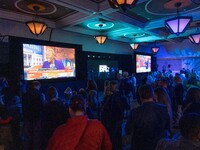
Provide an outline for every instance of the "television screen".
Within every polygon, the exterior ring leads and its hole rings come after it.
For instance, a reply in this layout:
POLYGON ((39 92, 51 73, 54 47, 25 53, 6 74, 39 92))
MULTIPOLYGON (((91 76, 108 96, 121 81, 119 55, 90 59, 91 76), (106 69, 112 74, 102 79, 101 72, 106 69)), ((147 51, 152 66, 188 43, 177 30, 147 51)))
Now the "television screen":
POLYGON ((136 73, 140 73, 151 72, 151 56, 150 55, 136 54, 136 73))
POLYGON ((75 63, 75 49, 73 48, 56 47, 52 46, 41 45, 27 44, 23 44, 23 48, 24 78, 25 80, 48 79, 63 78, 74 77, 76 76, 75 63))

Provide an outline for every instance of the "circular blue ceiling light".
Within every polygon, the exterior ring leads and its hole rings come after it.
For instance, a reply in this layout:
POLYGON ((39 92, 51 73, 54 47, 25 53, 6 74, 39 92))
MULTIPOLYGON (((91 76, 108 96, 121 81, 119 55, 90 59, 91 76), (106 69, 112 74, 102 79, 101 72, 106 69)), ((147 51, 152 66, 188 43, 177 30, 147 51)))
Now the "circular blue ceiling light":
POLYGON ((130 38, 140 38, 146 36, 146 34, 144 33, 139 33, 135 34, 131 33, 125 33, 124 36, 130 38))
POLYGON ((114 23, 110 22, 102 22, 96 21, 94 22, 88 23, 87 26, 89 28, 97 30, 101 30, 99 29, 103 30, 112 28, 114 25, 114 23))

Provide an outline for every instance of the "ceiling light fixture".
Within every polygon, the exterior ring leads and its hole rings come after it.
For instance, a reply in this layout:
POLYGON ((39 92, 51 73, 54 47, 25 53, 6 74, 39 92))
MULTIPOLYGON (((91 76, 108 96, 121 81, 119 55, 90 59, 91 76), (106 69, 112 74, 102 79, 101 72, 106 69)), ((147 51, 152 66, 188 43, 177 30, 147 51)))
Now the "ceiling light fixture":
POLYGON ((136 50, 138 48, 139 44, 137 43, 133 43, 129 45, 131 46, 133 50, 136 50))
POLYGON ((192 17, 180 16, 179 17, 179 13, 178 9, 181 5, 182 4, 181 2, 177 2, 175 5, 175 6, 177 9, 177 17, 166 20, 165 21, 166 26, 169 28, 170 32, 177 35, 177 36, 182 33, 185 32, 185 31, 187 27, 190 23, 192 19, 192 17))
POLYGON ((130 45, 134 51, 135 50, 138 48, 139 44, 137 43, 135 43, 135 37, 138 35, 137 34, 133 35, 134 37, 134 43, 130 44, 130 45))
POLYGON ((138 0, 108 0, 109 3, 112 8, 115 9, 121 8, 124 12, 125 11, 128 9, 133 8, 136 4, 138 0))
MULTIPOLYGON (((107 36, 100 34, 102 35, 97 35, 94 37, 98 45, 99 44, 101 45, 104 44, 107 38, 107 36)), ((103 24, 99 24, 99 25, 100 31, 103 26, 103 24)))
POLYGON ((190 41, 195 44, 199 45, 200 43, 200 33, 199 29, 200 23, 197 24, 197 29, 196 34, 191 34, 189 37, 190 41))
POLYGON ((34 11, 35 9, 36 14, 35 19, 31 21, 26 22, 26 24, 28 27, 31 33, 37 36, 40 35, 42 35, 45 31, 47 29, 47 25, 43 22, 42 21, 38 21, 38 17, 37 14, 40 9, 40 7, 38 6, 33 6, 34 11))
POLYGON ((151 47, 151 52, 152 50, 153 54, 157 54, 160 48, 159 46, 156 46, 156 42, 155 40, 154 45, 155 46, 151 47))

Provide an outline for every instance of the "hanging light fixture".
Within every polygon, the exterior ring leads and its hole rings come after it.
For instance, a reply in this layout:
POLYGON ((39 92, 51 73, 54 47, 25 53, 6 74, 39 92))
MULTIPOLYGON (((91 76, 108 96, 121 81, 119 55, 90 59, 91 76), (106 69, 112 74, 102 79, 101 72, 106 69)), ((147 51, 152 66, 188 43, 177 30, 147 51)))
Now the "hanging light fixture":
POLYGON ((94 37, 96 38, 95 39, 97 43, 101 45, 104 44, 107 38, 107 36, 102 35, 98 35, 94 37))
POLYGON ((134 36, 133 34, 134 38, 134 41, 133 39, 134 43, 131 43, 130 45, 134 51, 135 50, 138 48, 139 44, 140 43, 135 43, 135 38, 137 35, 136 33, 134 36))
POLYGON ((109 3, 112 8, 115 9, 121 8, 124 12, 125 11, 128 9, 133 8, 136 4, 138 0, 108 0, 109 3))
MULTIPOLYGON (((95 39, 98 45, 99 43, 100 45, 104 44, 107 38, 107 36, 100 34, 102 35, 98 35, 94 36, 95 39)), ((101 24, 98 25, 100 29, 101 30, 103 26, 102 22, 101 24)))
POLYGON ((197 26, 198 26, 197 29, 196 34, 191 34, 189 37, 190 41, 195 44, 199 45, 200 43, 200 36, 199 27, 200 23, 198 23, 197 26))
POLYGON ((138 48, 139 44, 138 43, 134 43, 129 45, 131 46, 133 50, 136 50, 138 48))
POLYGON ((160 48, 159 46, 156 46, 156 40, 153 47, 151 47, 151 51, 155 54, 157 54, 160 48))
POLYGON ((178 9, 181 5, 182 4, 181 2, 177 2, 175 5, 175 6, 177 9, 177 17, 166 20, 165 21, 166 26, 169 28, 170 32, 177 35, 177 36, 182 33, 185 32, 185 31, 187 27, 190 23, 192 19, 192 17, 180 16, 179 17, 179 13, 178 9))
POLYGON ((28 27, 31 33, 38 36, 38 35, 42 35, 45 31, 47 29, 47 25, 43 22, 42 21, 38 21, 38 17, 37 14, 40 9, 40 7, 38 6, 33 6, 34 11, 35 9, 36 14, 35 19, 31 21, 26 22, 26 24, 28 27))

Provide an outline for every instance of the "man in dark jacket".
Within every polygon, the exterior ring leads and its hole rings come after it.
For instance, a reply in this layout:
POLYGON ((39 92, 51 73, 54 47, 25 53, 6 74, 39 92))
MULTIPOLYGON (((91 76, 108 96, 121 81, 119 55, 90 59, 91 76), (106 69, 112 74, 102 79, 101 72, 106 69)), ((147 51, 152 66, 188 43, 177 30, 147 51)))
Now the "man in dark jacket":
POLYGON ((165 137, 170 128, 169 120, 169 116, 167 111, 167 107, 164 105, 158 104, 153 102, 153 90, 151 86, 149 85, 142 85, 139 89, 139 94, 142 104, 141 106, 137 108, 132 110, 130 115, 127 121, 126 127, 125 129, 127 134, 132 134, 132 142, 131 149, 138 150, 155 150, 156 145, 159 140, 163 137, 165 137))
POLYGON ((50 86, 52 87, 49 87, 47 92, 50 99, 44 106, 43 112, 42 115, 42 138, 43 136, 42 141, 43 141, 42 144, 44 146, 41 146, 45 149, 48 143, 49 138, 50 138, 57 127, 66 122, 67 118, 67 109, 60 99, 59 99, 58 95, 57 90, 54 86, 50 86))
POLYGON ((109 119, 108 131, 110 135, 111 140, 113 145, 113 150, 121 150, 122 148, 122 124, 124 115, 124 111, 130 109, 130 108, 127 102, 125 97, 122 96, 118 89, 118 82, 114 80, 110 82, 110 87, 112 94, 110 97, 109 102, 106 104, 110 105, 105 107, 108 107, 110 111, 108 115, 107 113, 109 119))
POLYGON ((41 125, 40 127, 41 119, 41 113, 43 108, 44 102, 44 95, 39 91, 41 86, 39 81, 33 81, 31 84, 31 88, 23 95, 22 100, 22 108, 23 118, 24 126, 23 124, 24 144, 24 150, 27 150, 40 149, 40 140, 41 125))

